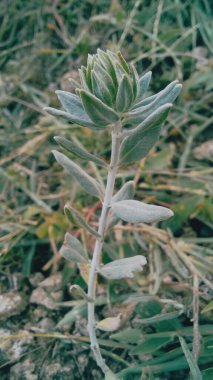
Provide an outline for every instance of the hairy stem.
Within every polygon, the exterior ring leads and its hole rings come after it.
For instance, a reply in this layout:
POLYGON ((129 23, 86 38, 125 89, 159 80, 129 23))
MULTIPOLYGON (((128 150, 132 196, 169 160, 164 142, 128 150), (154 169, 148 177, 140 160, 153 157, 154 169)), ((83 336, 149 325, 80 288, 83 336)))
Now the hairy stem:
POLYGON ((88 303, 88 331, 90 338, 91 345, 97 364, 105 374, 109 369, 102 357, 97 339, 96 333, 95 310, 95 306, 97 274, 97 269, 100 265, 101 261, 101 257, 104 240, 105 232, 106 227, 109 208, 111 202, 117 171, 118 161, 119 157, 120 141, 120 127, 116 126, 112 133, 112 142, 111 159, 108 174, 104 200, 100 218, 98 232, 101 238, 96 239, 91 266, 88 285, 88 295, 93 301, 88 303))

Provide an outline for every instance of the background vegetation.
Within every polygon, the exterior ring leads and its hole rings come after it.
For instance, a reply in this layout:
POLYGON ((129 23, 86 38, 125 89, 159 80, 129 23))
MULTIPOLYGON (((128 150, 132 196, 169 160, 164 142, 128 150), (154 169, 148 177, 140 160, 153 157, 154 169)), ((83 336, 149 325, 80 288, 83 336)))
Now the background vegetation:
MULTIPOLYGON (((75 282, 86 288, 86 276, 82 269, 65 263, 59 256, 57 251, 67 230, 72 231, 90 248, 93 244, 91 238, 66 220, 63 214, 63 207, 66 201, 71 201, 95 227, 100 204, 82 193, 78 185, 64 174, 54 160, 51 151, 55 146, 53 135, 72 136, 94 153, 99 152, 105 159, 109 157, 109 135, 105 132, 95 133, 44 114, 43 106, 58 106, 54 89, 75 90, 68 78, 78 81, 77 68, 84 64, 88 53, 95 53, 97 48, 116 50, 120 49, 125 58, 136 65, 140 73, 153 70, 150 93, 157 91, 176 78, 183 82, 183 90, 163 128, 161 140, 144 161, 119 173, 118 189, 124 179, 133 179, 137 185, 136 198, 168 206, 175 212, 175 217, 159 226, 141 225, 140 229, 129 225, 117 226, 105 246, 104 261, 124 257, 127 252, 146 254, 149 264, 145 272, 136 276, 136 280, 102 282, 99 292, 98 319, 123 313, 123 325, 121 330, 113 334, 100 333, 100 341, 104 356, 116 373, 120 372, 124 379, 182 379, 187 377, 213 379, 212 294, 212 247, 213 207, 211 202, 213 147, 212 125, 213 51, 212 9, 208 0, 112 1, 19 0, 5 1, 0 2, 0 107, 0 143, 1 153, 0 164, 1 213, 0 228, 0 273, 2 294, 21 292, 27 300, 25 307, 16 315, 3 318, 2 325, 8 332, 7 339, 0 336, 2 359, 1 369, 3 378, 34 379, 69 379, 70 370, 74 379, 102 379, 90 352, 86 329, 86 308, 82 300, 69 294, 69 286, 75 282), (40 282, 34 278, 53 278, 62 272, 57 303, 51 308, 32 298, 40 282), (17 356, 4 356, 5 345, 19 344, 24 339, 28 349, 17 356), (38 325, 43 318, 52 320, 52 328, 38 325), (55 371, 47 372, 57 364, 55 371), (26 331, 30 340, 26 343, 26 331), (134 244, 131 238, 134 231, 134 244), (41 356, 41 348, 45 354, 41 356)), ((92 165, 88 167, 93 176, 98 175, 96 166, 92 165)))

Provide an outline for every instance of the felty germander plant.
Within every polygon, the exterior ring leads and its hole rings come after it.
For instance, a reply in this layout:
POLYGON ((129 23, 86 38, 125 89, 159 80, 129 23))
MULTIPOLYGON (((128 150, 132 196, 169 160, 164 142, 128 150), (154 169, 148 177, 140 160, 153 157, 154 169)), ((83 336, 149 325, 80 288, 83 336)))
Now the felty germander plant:
POLYGON ((89 268, 88 293, 84 293, 83 289, 78 289, 88 302, 88 331, 94 356, 98 365, 105 375, 105 379, 116 379, 102 357, 96 334, 96 327, 105 330, 109 330, 112 323, 117 324, 119 318, 108 318, 97 324, 95 318, 97 275, 101 275, 107 279, 119 279, 133 277, 133 272, 142 271, 147 259, 141 255, 120 259, 102 266, 102 252, 105 237, 112 227, 121 220, 132 224, 158 222, 171 217, 174 213, 167 208, 155 205, 146 204, 133 199, 134 195, 134 186, 133 181, 126 182, 117 193, 113 195, 116 177, 119 167, 131 164, 145 157, 159 138, 162 123, 165 121, 174 101, 181 91, 181 86, 176 79, 164 89, 156 94, 145 98, 145 94, 149 85, 151 77, 151 71, 140 77, 133 65, 127 63, 120 52, 116 54, 109 51, 105 52, 98 50, 96 55, 89 55, 86 67, 82 66, 79 71, 81 83, 75 94, 64 91, 55 91, 64 109, 60 110, 52 108, 45 108, 49 113, 56 116, 61 116, 73 123, 99 131, 108 130, 112 139, 110 164, 106 163, 103 159, 93 155, 72 141, 56 135, 55 140, 62 148, 85 160, 92 161, 97 165, 106 169, 108 173, 105 187, 95 179, 86 173, 83 169, 64 154, 55 150, 53 154, 58 162, 79 184, 87 193, 101 200, 102 207, 97 230, 87 224, 82 215, 69 204, 65 205, 65 211, 66 215, 95 236, 94 252, 89 262, 85 254, 83 246, 80 241, 67 232, 60 252, 65 259, 80 263, 87 263, 89 268))

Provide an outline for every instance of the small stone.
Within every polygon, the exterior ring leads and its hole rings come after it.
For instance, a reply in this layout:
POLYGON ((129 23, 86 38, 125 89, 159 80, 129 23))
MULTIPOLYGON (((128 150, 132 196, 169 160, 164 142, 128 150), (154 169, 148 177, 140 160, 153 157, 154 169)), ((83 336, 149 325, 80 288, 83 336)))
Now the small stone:
POLYGON ((39 326, 37 327, 41 329, 41 331, 42 331, 46 332, 51 331, 53 330, 55 326, 55 322, 50 318, 45 318, 43 319, 39 322, 37 326, 39 326))
POLYGON ((26 300, 20 293, 11 291, 0 295, 0 320, 3 320, 9 318, 14 315, 18 315, 19 314, 26 308, 27 304, 26 300))
POLYGON ((34 273, 34 274, 30 276, 29 281, 32 286, 36 288, 44 279, 44 277, 42 273, 38 272, 34 273))
POLYGON ((39 284, 40 287, 44 288, 49 292, 55 292, 61 289, 62 285, 62 277, 61 273, 57 273, 50 276, 41 282, 39 284))
POLYGON ((57 379, 64 380, 69 380, 72 378, 73 374, 73 369, 68 367, 61 366, 60 363, 51 363, 45 367, 44 375, 44 379, 47 380, 53 380, 57 379))
POLYGON ((16 337, 16 339, 12 338, 14 334, 10 331, 1 329, 0 332, 0 355, 2 364, 3 364, 9 361, 10 362, 15 362, 19 360, 22 356, 28 349, 29 345, 33 342, 33 338, 30 334, 30 333, 25 330, 20 330, 15 333, 16 337))
POLYGON ((57 304, 56 303, 46 291, 41 287, 37 287, 32 293, 30 299, 30 303, 34 303, 38 305, 41 305, 47 308, 47 309, 54 310, 58 308, 57 304))
POLYGON ((45 309, 37 307, 35 310, 33 310, 34 321, 37 322, 43 318, 45 318, 46 317, 48 312, 45 309))
POLYGON ((36 368, 35 364, 30 361, 30 359, 28 359, 24 361, 13 366, 10 371, 10 380, 38 380, 38 375, 35 374, 36 370, 36 368))

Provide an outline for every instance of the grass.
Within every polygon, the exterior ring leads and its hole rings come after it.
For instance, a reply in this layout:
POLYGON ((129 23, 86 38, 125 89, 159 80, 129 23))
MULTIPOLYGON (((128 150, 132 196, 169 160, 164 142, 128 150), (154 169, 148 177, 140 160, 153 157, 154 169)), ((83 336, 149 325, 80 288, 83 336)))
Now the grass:
MULTIPOLYGON (((150 92, 155 92, 171 81, 177 78, 183 82, 183 93, 170 114, 168 123, 164 126, 161 139, 147 159, 140 162, 134 177, 135 167, 122 170, 117 181, 118 188, 124 178, 133 179, 137 185, 137 198, 171 207, 175 213, 175 217, 159 227, 120 225, 115 228, 112 240, 107 241, 104 256, 105 262, 118 256, 122 258, 130 249, 147 255, 149 262, 147 272, 136 277, 135 281, 112 282, 107 286, 103 283, 104 295, 99 295, 100 317, 115 315, 117 310, 128 310, 122 330, 109 339, 104 335, 100 335, 100 340, 106 360, 126 379, 186 379, 191 368, 198 371, 197 360, 203 379, 212 379, 212 332, 209 325, 212 321, 212 247, 213 207, 211 202, 212 190, 212 149, 202 144, 212 139, 212 45, 213 37, 211 25, 212 11, 208 0, 183 1, 179 0, 141 1, 54 1, 35 1, 16 0, 0 3, 0 104, 2 111, 0 115, 0 172, 1 206, 0 269, 2 278, 9 278, 20 271, 25 282, 34 272, 41 271, 47 276, 58 270, 62 271, 65 293, 60 315, 54 317, 58 323, 67 310, 67 301, 73 308, 66 318, 75 325, 76 312, 85 317, 85 309, 80 300, 71 300, 66 291, 68 284, 78 283, 86 287, 78 270, 65 265, 59 258, 57 251, 67 230, 73 230, 89 248, 92 244, 90 238, 67 221, 63 215, 63 207, 66 201, 72 201, 95 227, 100 204, 93 205, 92 201, 81 192, 77 186, 60 171, 50 152, 55 146, 53 135, 72 135, 90 151, 100 153, 107 159, 109 155, 108 147, 109 138, 104 131, 100 135, 46 115, 43 110, 44 106, 57 104, 54 89, 72 89, 72 83, 68 83, 68 76, 77 81, 76 69, 85 63, 87 53, 94 53, 98 47, 115 50, 119 47, 127 60, 135 63, 140 72, 152 70, 153 76, 150 92), (129 231, 134 231, 134 243, 130 236, 129 231), (179 336, 184 338, 180 346, 179 336)), ((81 350, 88 350, 88 337, 81 335, 84 345, 80 344, 81 350)), ((92 175, 97 175, 97 168, 93 165, 88 167, 92 175)), ((96 367, 91 357, 86 372, 96 367)), ((8 283, 4 280, 1 287, 3 292, 8 289, 8 283)), ((17 328, 23 325, 17 317, 17 328)), ((64 342, 64 338, 59 334, 58 339, 64 342)), ((76 347, 73 336, 70 341, 76 347)))

